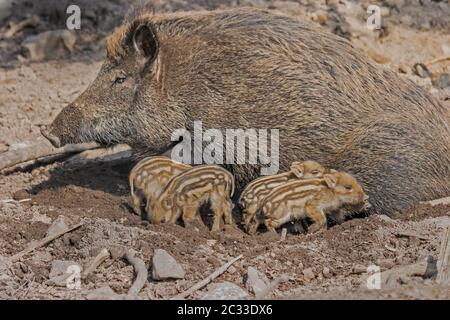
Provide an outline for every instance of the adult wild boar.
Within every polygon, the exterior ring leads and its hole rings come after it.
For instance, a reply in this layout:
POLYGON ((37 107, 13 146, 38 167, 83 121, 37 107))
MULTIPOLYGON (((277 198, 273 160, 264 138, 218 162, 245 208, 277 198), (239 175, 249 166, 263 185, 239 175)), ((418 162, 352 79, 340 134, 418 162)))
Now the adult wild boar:
MULTIPOLYGON (((204 128, 278 128, 280 132, 280 169, 286 169, 292 161, 312 159, 332 168, 352 173, 362 184, 374 209, 382 213, 390 213, 419 201, 450 195, 450 135, 448 111, 421 88, 389 71, 376 66, 370 62, 346 40, 308 23, 258 10, 241 8, 221 11, 154 14, 142 10, 127 20, 112 34, 107 43, 107 57, 95 81, 72 103, 64 108, 49 128, 43 128, 43 134, 56 146, 72 143, 95 141, 105 145, 127 143, 142 154, 160 154, 172 146, 171 135, 178 128, 192 129, 194 120, 202 120, 204 128)), ((258 165, 230 166, 241 187, 259 173, 258 165)))

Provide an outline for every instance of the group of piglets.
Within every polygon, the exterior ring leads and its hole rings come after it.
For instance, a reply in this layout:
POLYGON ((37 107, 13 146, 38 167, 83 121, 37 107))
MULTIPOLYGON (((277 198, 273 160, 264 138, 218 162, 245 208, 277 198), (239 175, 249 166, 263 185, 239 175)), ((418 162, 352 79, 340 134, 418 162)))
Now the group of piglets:
MULTIPOLYGON (((359 182, 349 174, 326 168, 314 161, 292 162, 289 171, 274 175, 257 178, 248 184, 241 194, 238 201, 242 211, 242 225, 249 234, 255 234, 262 223, 268 231, 273 232, 286 223, 308 218, 313 222, 308 228, 308 232, 314 232, 327 228, 327 216, 333 215, 336 221, 343 221, 351 207, 353 212, 367 210, 370 206, 368 198, 359 182)), ((135 213, 147 218, 152 223, 177 223, 180 217, 186 227, 195 222, 201 222, 200 207, 208 202, 215 216, 211 231, 220 231, 222 221, 227 225, 233 225, 232 211, 234 207, 232 199, 235 189, 235 180, 232 174, 218 165, 201 165, 193 167, 162 156, 146 158, 137 163, 130 173, 129 179, 133 209, 135 213)))

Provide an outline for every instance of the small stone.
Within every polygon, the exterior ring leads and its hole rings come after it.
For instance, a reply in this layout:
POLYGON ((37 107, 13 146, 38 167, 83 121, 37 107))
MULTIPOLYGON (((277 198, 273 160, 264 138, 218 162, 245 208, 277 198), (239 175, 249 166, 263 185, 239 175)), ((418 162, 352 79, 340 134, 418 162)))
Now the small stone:
POLYGON ((230 266, 227 270, 228 273, 232 274, 236 273, 237 269, 233 266, 230 266))
POLYGON ((235 284, 230 282, 223 282, 221 283, 215 284, 210 287, 212 287, 202 298, 202 300, 243 300, 248 297, 248 293, 242 289, 242 288, 235 284))
POLYGON ((355 274, 359 274, 366 273, 367 271, 367 267, 363 265, 359 264, 354 264, 352 268, 352 273, 355 274))
POLYGON ((64 231, 68 229, 68 227, 66 223, 65 224, 65 220, 64 216, 59 215, 58 218, 56 218, 48 229, 46 233, 46 235, 47 237, 52 236, 56 234, 64 231))
POLYGON ((49 284, 63 287, 67 286, 67 281, 69 276, 75 273, 81 273, 81 266, 75 262, 71 261, 57 260, 53 261, 49 276, 49 284))
POLYGON ((53 260, 49 276, 50 279, 68 273, 68 271, 69 267, 73 266, 81 268, 79 264, 73 261, 57 260, 53 260))
POLYGON ((322 271, 322 274, 324 278, 328 278, 332 277, 332 275, 330 269, 328 267, 324 267, 322 271))
POLYGON ((23 189, 17 190, 19 191, 14 192, 13 196, 12 196, 14 200, 18 201, 31 198, 30 197, 30 195, 27 190, 23 189))
POLYGON ((376 261, 376 265, 377 265, 384 269, 390 269, 394 267, 395 265, 395 260, 393 259, 380 259, 376 261))
POLYGON ((42 264, 44 264, 50 262, 52 259, 52 255, 48 252, 44 251, 42 252, 36 252, 32 257, 32 262, 37 265, 42 264))
POLYGON ((313 268, 307 268, 302 271, 304 276, 305 281, 309 282, 310 281, 314 279, 315 277, 315 275, 312 269, 313 268))
POLYGON ((439 75, 436 77, 437 78, 432 80, 432 84, 436 87, 440 89, 445 89, 449 87, 450 87, 450 74, 448 73, 444 73, 439 75))
POLYGON ((246 275, 244 277, 244 281, 246 288, 248 291, 253 293, 257 296, 266 291, 270 282, 266 276, 262 273, 252 267, 248 267, 246 275))
POLYGON ((118 300, 120 299, 120 295, 116 294, 109 286, 105 286, 94 290, 89 293, 86 298, 89 300, 118 300))
POLYGON ((154 254, 152 258, 152 278, 155 280, 178 279, 183 279, 185 275, 185 272, 181 266, 168 252, 162 249, 156 249, 154 254))
POLYGON ((52 219, 46 215, 45 214, 41 214, 38 212, 33 212, 33 217, 29 220, 32 222, 40 222, 46 224, 50 224, 52 219))
POLYGON ((120 259, 124 256, 125 252, 125 249, 121 246, 113 245, 115 246, 111 246, 109 249, 111 257, 114 260, 120 259))
POLYGON ((413 68, 414 73, 420 77, 423 78, 430 78, 431 76, 431 74, 427 67, 424 64, 420 63, 416 63, 413 68))

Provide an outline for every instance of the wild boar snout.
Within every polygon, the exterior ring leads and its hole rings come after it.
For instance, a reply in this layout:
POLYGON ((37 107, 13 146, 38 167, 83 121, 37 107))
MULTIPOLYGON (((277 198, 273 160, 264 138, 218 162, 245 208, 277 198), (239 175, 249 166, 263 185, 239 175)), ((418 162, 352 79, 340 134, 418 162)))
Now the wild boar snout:
POLYGON ((53 146, 57 147, 61 147, 69 143, 79 143, 83 142, 80 133, 80 129, 83 119, 82 114, 76 104, 72 103, 65 107, 55 119, 51 125, 47 126, 43 126, 41 129, 41 133, 51 142, 53 146))

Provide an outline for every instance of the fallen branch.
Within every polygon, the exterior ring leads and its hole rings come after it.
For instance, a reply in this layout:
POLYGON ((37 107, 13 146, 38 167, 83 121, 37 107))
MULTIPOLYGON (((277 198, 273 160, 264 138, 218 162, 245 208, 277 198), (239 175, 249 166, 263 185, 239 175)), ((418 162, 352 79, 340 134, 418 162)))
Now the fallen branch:
POLYGON ((437 279, 436 279, 439 284, 446 285, 450 278, 450 270, 449 266, 450 254, 450 225, 444 232, 441 243, 439 256, 438 257, 437 267, 438 269, 437 279))
POLYGON ((29 245, 29 247, 9 258, 11 262, 19 260, 21 258, 29 253, 30 253, 39 248, 44 246, 49 243, 65 234, 74 230, 80 227, 85 223, 81 222, 65 230, 59 232, 53 235, 46 237, 43 239, 29 245))
POLYGON ((0 200, 0 203, 19 203, 28 202, 32 200, 31 198, 25 198, 27 199, 18 200, 10 199, 0 200))
POLYGON ((110 253, 107 248, 103 248, 99 253, 92 261, 88 266, 83 272, 81 276, 83 278, 81 279, 86 279, 89 274, 90 274, 107 259, 110 257, 110 253))
POLYGON ((17 33, 29 26, 34 26, 38 25, 41 21, 39 17, 35 15, 32 16, 17 23, 11 23, 10 26, 9 31, 8 29, 5 33, 5 37, 7 38, 11 38, 17 33))
POLYGON ((95 162, 108 162, 117 161, 125 159, 129 159, 132 155, 132 149, 127 145, 123 144, 119 144, 112 147, 106 148, 102 148, 91 150, 87 150, 81 153, 74 155, 68 159, 65 163, 72 166, 83 166, 95 162))
POLYGON ((450 60, 450 55, 448 56, 444 56, 433 59, 425 63, 426 67, 427 66, 441 62, 448 60, 450 60))
POLYGON ((214 272, 204 279, 197 283, 187 290, 171 298, 171 300, 180 300, 185 298, 189 296, 198 290, 202 288, 211 282, 216 278, 225 272, 230 266, 243 257, 243 255, 242 254, 237 257, 231 260, 219 268, 214 271, 214 272))
POLYGON ((432 206, 434 206, 442 204, 447 205, 445 204, 450 204, 450 196, 448 197, 443 198, 427 201, 421 203, 430 204, 432 206))
POLYGON ((435 261, 430 255, 428 258, 416 263, 408 265, 402 266, 397 267, 392 269, 381 272, 381 285, 393 286, 403 277, 407 277, 418 276, 424 278, 429 278, 435 276, 435 261))
POLYGON ((69 144, 61 148, 55 148, 51 147, 47 141, 43 140, 39 140, 36 144, 27 144, 23 147, 16 149, 11 150, 0 154, 0 170, 20 164, 28 161, 35 160, 45 157, 60 155, 64 155, 74 153, 79 153, 86 150, 94 149, 99 147, 99 145, 95 143, 75 144, 69 144))
POLYGON ((423 240, 430 240, 430 238, 424 235, 418 234, 420 233, 416 233, 412 231, 403 230, 405 231, 395 231, 394 234, 398 237, 408 237, 406 238, 414 237, 423 240))
POLYGON ((144 262, 140 259, 135 256, 135 251, 127 250, 124 255, 124 259, 125 259, 133 266, 136 276, 135 280, 128 292, 128 298, 136 297, 141 290, 147 282, 148 272, 144 262))
POLYGON ((289 280, 289 276, 287 274, 283 274, 277 278, 270 283, 263 292, 255 296, 255 299, 260 300, 265 298, 270 294, 276 289, 277 289, 280 284, 288 281, 289 280))

